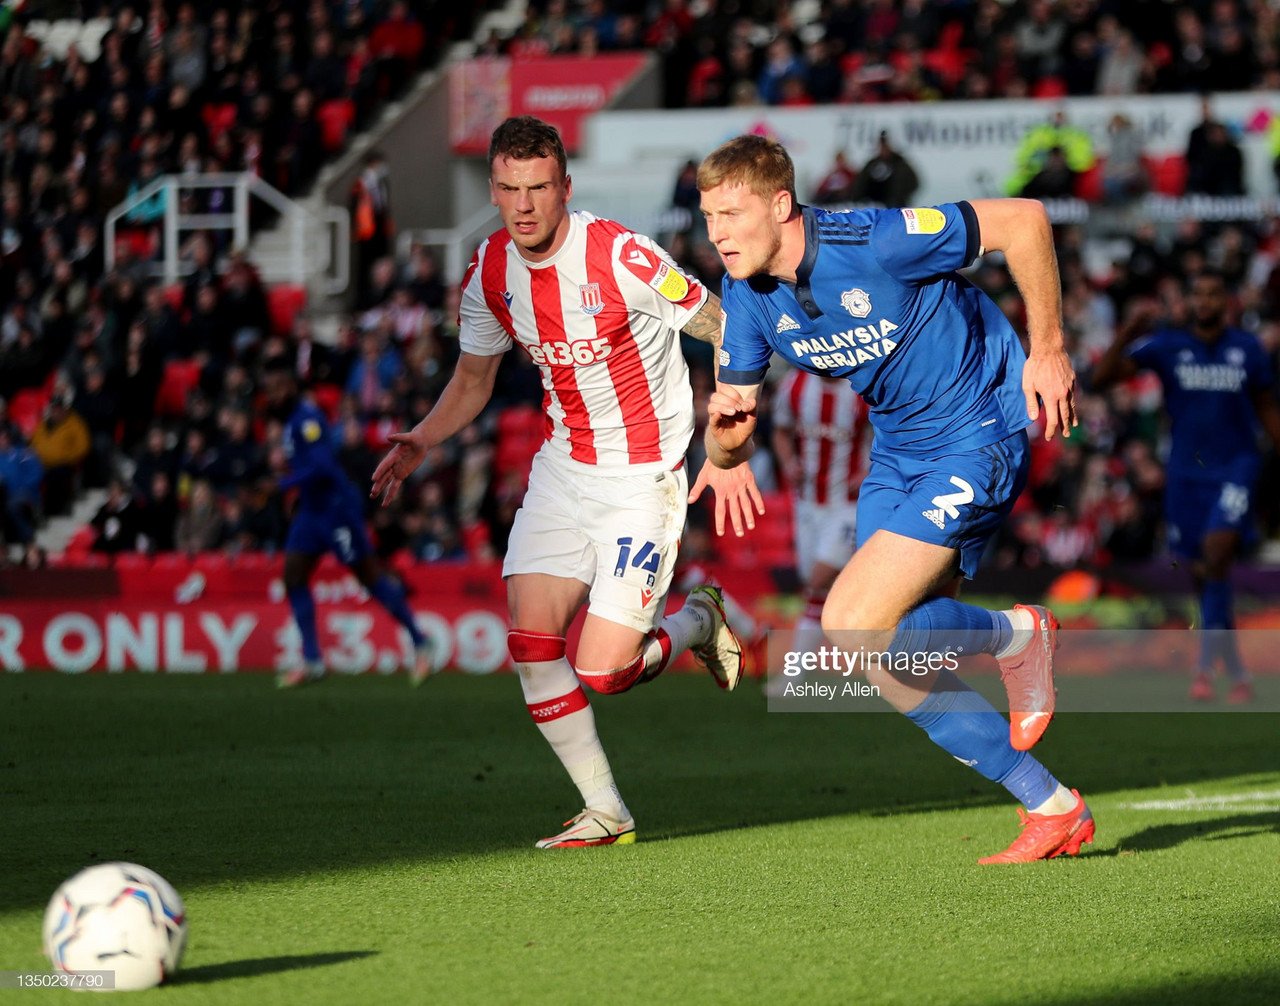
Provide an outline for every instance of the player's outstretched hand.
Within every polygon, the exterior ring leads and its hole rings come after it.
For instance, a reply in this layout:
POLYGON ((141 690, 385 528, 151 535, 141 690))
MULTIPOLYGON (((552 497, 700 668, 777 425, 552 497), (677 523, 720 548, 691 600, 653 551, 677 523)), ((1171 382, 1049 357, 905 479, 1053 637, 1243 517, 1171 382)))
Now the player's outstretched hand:
POLYGON ((725 451, 731 452, 739 448, 751 437, 756 425, 756 411, 757 403, 754 398, 745 398, 735 389, 722 386, 710 395, 708 402, 708 420, 711 431, 717 442, 725 451))
POLYGON ((755 481, 753 472, 748 464, 742 463, 730 469, 719 468, 707 460, 704 464, 690 492, 689 502, 693 503, 700 497, 704 489, 710 488, 715 494, 715 521, 716 535, 724 535, 726 509, 736 534, 739 538, 745 534, 744 528, 752 531, 755 526, 755 515, 752 508, 762 516, 765 512, 764 501, 755 481))
POLYGON ((371 498, 381 497, 384 508, 396 499, 405 480, 422 463, 427 449, 415 432, 393 433, 387 439, 393 445, 378 465, 373 475, 371 498))
POLYGON ((1049 352, 1032 352, 1025 363, 1022 381, 1029 419, 1036 420, 1039 416, 1039 400, 1043 401, 1045 410, 1045 439, 1050 441, 1060 427, 1064 437, 1069 439, 1071 428, 1078 425, 1075 398, 1076 378, 1071 364, 1066 352, 1060 349, 1049 352))

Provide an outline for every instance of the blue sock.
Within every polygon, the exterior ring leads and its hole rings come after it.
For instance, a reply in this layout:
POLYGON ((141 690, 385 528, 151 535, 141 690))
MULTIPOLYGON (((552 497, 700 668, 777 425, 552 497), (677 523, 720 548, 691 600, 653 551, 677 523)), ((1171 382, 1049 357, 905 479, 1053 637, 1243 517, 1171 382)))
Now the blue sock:
POLYGON ((1003 785, 1024 807, 1033 808, 1043 803, 1056 792, 1059 782, 1029 753, 1015 750, 1010 743, 1008 722, 987 700, 964 684, 953 673, 944 670, 930 692, 916 708, 905 715, 926 732, 931 740, 958 760, 971 767, 988 779, 1003 785))
POLYGON ((950 598, 934 598, 912 609, 898 625, 897 632, 889 648, 891 652, 928 652, 998 653, 1012 641, 1013 629, 1008 617, 1002 613, 963 603, 950 598))
POLYGON ((415 648, 420 646, 425 642, 425 638, 416 624, 412 613, 407 604, 404 591, 400 584, 387 574, 383 573, 369 589, 371 594, 408 632, 415 648))
POLYGON ((1229 579, 1206 581, 1202 583, 1200 597, 1201 630, 1200 669, 1201 674, 1212 674, 1216 658, 1221 657, 1228 674, 1235 678, 1243 677, 1243 668, 1233 635, 1229 631, 1234 625, 1232 606, 1232 589, 1229 579))
POLYGON ((301 635, 303 657, 309 663, 317 663, 322 659, 318 636, 314 598, 308 585, 290 588, 287 593, 288 599, 301 635))

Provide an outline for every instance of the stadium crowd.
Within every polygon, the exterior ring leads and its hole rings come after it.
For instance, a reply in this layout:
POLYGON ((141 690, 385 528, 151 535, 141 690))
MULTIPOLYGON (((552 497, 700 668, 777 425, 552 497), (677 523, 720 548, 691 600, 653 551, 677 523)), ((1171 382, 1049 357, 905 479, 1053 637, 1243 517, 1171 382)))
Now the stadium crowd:
MULTIPOLYGON (((448 37, 437 5, 229 4, 210 11, 159 2, 115 9, 98 61, 52 60, 12 25, 0 49, 0 303, 0 532, 7 543, 29 544, 40 520, 65 511, 79 487, 106 487, 106 503, 71 545, 82 553, 280 549, 288 506, 275 484, 285 467, 279 424, 264 417, 257 386, 264 361, 284 356, 330 414, 347 474, 364 487, 390 431, 408 428, 428 413, 456 358, 456 290, 445 284, 432 253, 416 246, 403 261, 375 241, 363 256, 356 305, 333 346, 315 340, 305 311, 279 312, 245 256, 199 234, 184 249, 194 271, 170 289, 146 279, 127 241, 113 271, 104 270, 102 215, 157 172, 195 168, 257 171, 288 193, 304 187, 329 145, 317 112, 328 101, 351 102, 358 123, 448 37)), ((1271 79, 1276 26, 1268 5, 1219 1, 1203 16, 1187 4, 835 2, 811 25, 792 25, 787 7, 747 18, 731 3, 665 3, 653 19, 595 0, 577 8, 551 0, 532 5, 526 27, 499 47, 565 52, 648 44, 667 51, 680 104, 716 104, 752 89, 752 100, 891 100, 1045 93, 1051 77, 1075 94, 1083 84, 1133 90, 1248 86, 1271 79), (1258 39, 1244 81, 1222 77, 1234 27, 1258 39), (935 53, 949 45, 966 56, 951 74, 939 72, 935 53), (1130 52, 1133 73, 1117 71, 1115 52, 1130 52), (1190 58, 1191 38, 1201 39, 1201 59, 1190 58)), ((1030 486, 989 559, 1003 566, 1071 568, 1150 558, 1160 550, 1162 476, 1158 386, 1144 377, 1102 395, 1089 391, 1088 370, 1125 321, 1142 312, 1176 325, 1186 320, 1186 280, 1209 266, 1228 275, 1240 324, 1259 332, 1273 357, 1280 348, 1280 225, 1267 220, 1212 226, 1186 221, 1171 235, 1143 226, 1104 275, 1086 272, 1083 230, 1061 226, 1057 238, 1069 346, 1082 381, 1080 428, 1068 442, 1036 443, 1030 486)), ((524 355, 508 353, 489 410, 452 443, 436 448, 396 508, 368 507, 380 554, 430 559, 501 556, 541 432, 539 375, 524 355)), ((910 167, 886 140, 876 155, 892 185, 869 193, 871 165, 836 164, 847 190, 800 194, 828 201, 902 191, 910 167)), ((660 237, 685 268, 717 290, 722 269, 714 251, 695 230, 660 237)), ((1018 325, 1023 307, 1008 273, 999 262, 983 262, 975 276, 1018 325)), ((694 508, 685 552, 694 559, 716 556, 703 508, 694 508)), ((1280 529, 1274 505, 1280 470, 1271 458, 1258 497, 1268 533, 1280 529)), ((711 386, 711 362, 704 346, 686 345, 700 402, 711 386)), ((768 450, 753 462, 763 489, 786 490, 768 450)), ((1062 142, 1041 143, 1033 180, 1062 142)), ((387 182, 376 170, 363 191, 387 182)))

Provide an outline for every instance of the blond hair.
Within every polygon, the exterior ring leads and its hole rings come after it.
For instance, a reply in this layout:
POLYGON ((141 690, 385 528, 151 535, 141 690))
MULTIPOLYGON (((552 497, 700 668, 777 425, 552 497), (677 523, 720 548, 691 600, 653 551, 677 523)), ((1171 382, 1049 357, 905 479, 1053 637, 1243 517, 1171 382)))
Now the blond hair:
POLYGON ((755 194, 769 200, 779 190, 786 191, 796 204, 795 177, 794 166, 788 153, 781 143, 769 138, 755 135, 742 135, 725 142, 702 161, 697 173, 698 190, 705 191, 723 184, 744 184, 755 194))

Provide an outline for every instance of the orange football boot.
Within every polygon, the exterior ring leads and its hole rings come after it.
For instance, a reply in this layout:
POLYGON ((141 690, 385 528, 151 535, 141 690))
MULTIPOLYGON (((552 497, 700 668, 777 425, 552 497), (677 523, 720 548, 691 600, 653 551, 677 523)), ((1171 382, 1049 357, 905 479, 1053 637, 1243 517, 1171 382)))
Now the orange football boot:
POLYGON ((1051 612, 1039 605, 1015 605, 1015 610, 1027 610, 1035 620, 1035 631, 1031 639, 1020 651, 998 662, 1002 681, 1008 694, 1010 714, 1010 738, 1013 748, 1022 751, 1030 750, 1039 740, 1053 718, 1056 700, 1056 692, 1053 681, 1053 662, 1059 624, 1051 612))
POLYGON ((979 860, 982 865, 1022 863, 1055 858, 1063 853, 1073 856, 1078 855, 1083 844, 1092 843, 1095 835, 1095 822, 1087 806, 1076 790, 1070 790, 1077 800, 1076 808, 1064 814, 1054 815, 1030 813, 1018 807, 1022 830, 1020 834, 1005 851, 979 860))

